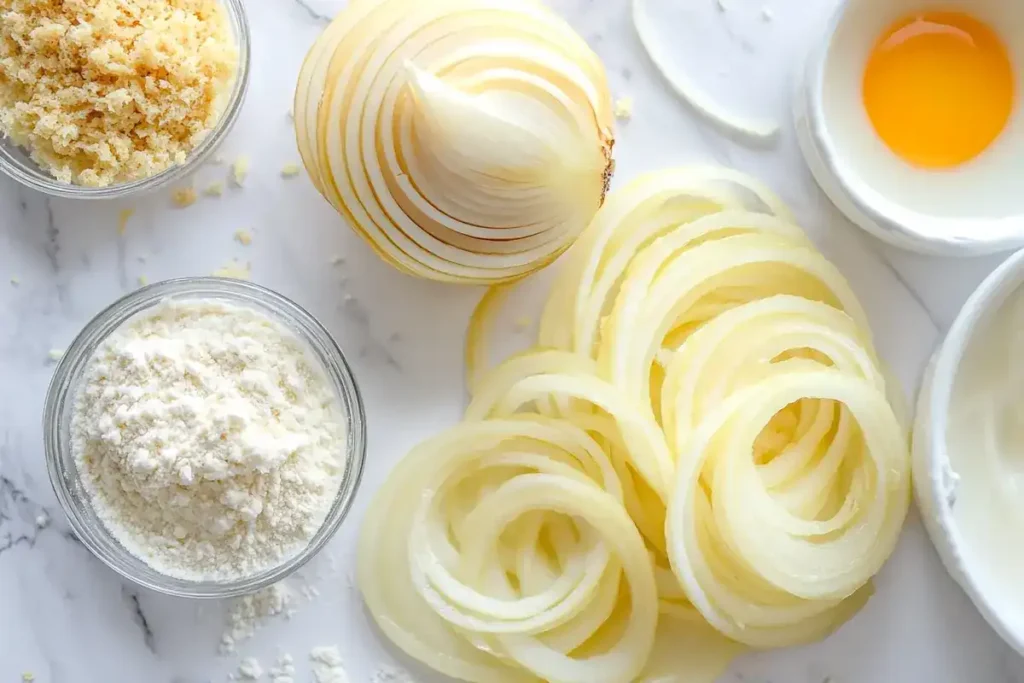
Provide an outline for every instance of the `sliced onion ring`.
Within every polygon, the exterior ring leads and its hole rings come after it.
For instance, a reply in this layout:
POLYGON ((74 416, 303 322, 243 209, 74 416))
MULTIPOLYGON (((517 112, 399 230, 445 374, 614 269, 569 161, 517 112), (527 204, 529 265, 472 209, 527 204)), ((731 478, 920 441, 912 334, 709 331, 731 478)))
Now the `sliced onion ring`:
POLYGON ((767 189, 737 173, 719 169, 677 169, 644 176, 615 192, 567 256, 542 316, 537 346, 485 370, 487 330, 510 285, 491 289, 474 314, 467 337, 471 401, 462 423, 416 448, 394 469, 369 510, 360 541, 359 582, 376 623, 405 651, 441 672, 469 681, 629 682, 666 680, 711 683, 743 648, 779 647, 820 639, 855 614, 873 593, 871 579, 892 552, 909 504, 909 459, 904 426, 888 400, 897 390, 879 364, 863 310, 845 280, 791 221, 788 211, 767 189))

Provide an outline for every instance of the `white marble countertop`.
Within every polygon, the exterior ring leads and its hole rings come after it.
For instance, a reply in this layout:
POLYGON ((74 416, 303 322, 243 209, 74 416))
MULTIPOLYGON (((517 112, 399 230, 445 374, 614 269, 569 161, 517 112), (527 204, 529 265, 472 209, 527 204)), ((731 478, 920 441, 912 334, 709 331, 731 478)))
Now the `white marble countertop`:
MULTIPOLYGON (((28 671, 41 683, 185 683, 226 680, 244 655, 258 658, 266 669, 281 651, 294 655, 300 681, 310 681, 306 656, 313 646, 338 645, 352 683, 367 683, 380 666, 398 661, 372 630, 351 581, 354 541, 364 506, 391 466, 411 445, 458 419, 463 403, 462 339, 467 317, 480 292, 415 281, 388 269, 350 232, 304 176, 285 181, 280 168, 298 159, 288 112, 299 65, 309 45, 342 3, 338 0, 248 0, 254 49, 251 89, 239 123, 222 150, 228 160, 245 153, 254 163, 246 186, 184 209, 174 208, 167 193, 130 203, 81 203, 45 198, 4 179, 0 185, 0 379, 0 683, 15 683, 28 671), (40 417, 49 375, 48 350, 65 346, 89 318, 140 281, 210 273, 233 258, 252 263, 252 278, 293 298, 323 320, 349 355, 365 398, 369 436, 368 469, 354 511, 327 550, 303 574, 318 596, 298 597, 292 617, 272 619, 231 656, 217 656, 226 605, 179 600, 138 590, 101 565, 71 535, 48 483, 43 459, 40 417), (252 231, 253 243, 245 247, 232 238, 238 228, 252 231), (118 235, 118 214, 134 208, 125 235, 118 235), (345 256, 343 265, 331 265, 334 254, 345 256)), ((802 224, 851 281, 870 315, 881 351, 912 395, 926 358, 966 297, 1001 257, 958 262, 915 256, 884 247, 843 220, 818 191, 799 157, 786 115, 791 73, 835 6, 835 1, 731 0, 651 1, 667 42, 700 82, 741 110, 787 120, 782 139, 772 149, 750 150, 718 134, 669 94, 641 52, 628 21, 626 0, 557 0, 555 4, 605 60, 614 92, 635 98, 634 117, 619 127, 617 183, 647 169, 698 162, 718 162, 758 175, 792 204, 802 224)), ((1024 680, 1024 663, 990 631, 941 566, 913 512, 897 552, 877 580, 877 593, 862 612, 828 640, 810 647, 742 656, 722 683, 999 683, 1024 680)), ((209 166, 198 173, 197 188, 226 175, 226 167, 209 166)), ((524 296, 521 311, 538 304, 524 296)))

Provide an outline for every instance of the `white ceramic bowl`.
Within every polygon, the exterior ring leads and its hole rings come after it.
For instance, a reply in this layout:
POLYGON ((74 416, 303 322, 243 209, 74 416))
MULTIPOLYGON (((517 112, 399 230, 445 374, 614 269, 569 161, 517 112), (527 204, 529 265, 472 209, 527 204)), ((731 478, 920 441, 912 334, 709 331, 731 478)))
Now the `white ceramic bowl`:
POLYGON ((984 324, 1024 282, 1024 249, 1014 254, 990 275, 968 299, 927 368, 918 400, 913 436, 913 477, 915 493, 924 523, 942 561, 951 575, 962 587, 985 619, 1002 638, 1020 653, 1024 655, 1024 628, 1020 627, 1020 615, 1011 616, 1006 601, 984 589, 972 567, 970 541, 959 527, 953 514, 959 477, 953 470, 946 437, 949 424, 950 405, 959 369, 966 350, 984 324))
POLYGON ((836 206, 854 223, 889 243, 923 253, 963 256, 984 254, 1024 246, 1024 192, 1020 191, 1020 179, 1024 174, 1024 109, 1020 99, 1024 89, 1024 3, 1001 0, 848 0, 840 5, 820 44, 810 53, 795 94, 794 111, 798 143, 815 179, 836 206), (870 51, 882 33, 895 22, 919 10, 961 10, 987 23, 999 34, 1007 48, 1014 70, 1017 101, 1006 128, 995 142, 977 158, 953 170, 932 171, 916 168, 900 160, 875 133, 862 102, 863 73, 870 51))

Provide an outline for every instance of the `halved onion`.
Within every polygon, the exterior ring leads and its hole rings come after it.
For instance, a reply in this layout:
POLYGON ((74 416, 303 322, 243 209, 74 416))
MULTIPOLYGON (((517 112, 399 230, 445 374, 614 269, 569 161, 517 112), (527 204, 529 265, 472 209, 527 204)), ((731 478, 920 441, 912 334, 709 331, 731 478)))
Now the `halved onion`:
POLYGON ((601 205, 612 173, 612 105, 602 65, 583 40, 553 12, 530 0, 363 0, 350 3, 314 44, 301 70, 294 106, 297 137, 302 159, 316 187, 384 259, 408 273, 438 280, 465 283, 493 283, 517 279, 549 263, 573 242, 601 205))
POLYGON ((716 169, 684 169, 648 174, 615 192, 567 257, 541 321, 538 346, 486 370, 478 347, 507 286, 495 289, 481 302, 468 334, 471 400, 463 422, 419 447, 395 468, 367 514, 359 545, 359 583, 371 614, 395 644, 433 668, 466 681, 550 681, 558 683, 712 682, 743 647, 779 647, 821 638, 855 613, 871 595, 871 580, 895 545, 909 502, 909 460, 904 428, 886 397, 892 390, 878 364, 863 311, 845 280, 791 222, 786 208, 767 189, 735 172, 716 169))

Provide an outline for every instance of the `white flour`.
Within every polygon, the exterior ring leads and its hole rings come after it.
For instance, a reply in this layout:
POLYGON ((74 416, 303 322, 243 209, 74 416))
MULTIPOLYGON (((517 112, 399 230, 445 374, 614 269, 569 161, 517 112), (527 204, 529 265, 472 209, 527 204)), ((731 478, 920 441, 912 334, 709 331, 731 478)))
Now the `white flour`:
POLYGON ((290 654, 285 653, 279 656, 276 665, 268 670, 268 674, 270 678, 270 683, 295 683, 295 668, 293 659, 290 654))
POLYGON ((320 369, 295 335, 257 310, 211 301, 164 302, 118 328, 96 351, 85 374, 72 419, 73 451, 98 514, 115 537, 130 551, 166 575, 193 580, 220 580, 249 575, 273 566, 302 549, 321 524, 337 492, 344 466, 346 437, 340 403, 320 369))
POLYGON ((373 676, 371 683, 415 683, 414 679, 406 671, 392 667, 382 667, 373 676))
POLYGON ((315 683, 350 683, 343 665, 343 661, 336 646, 320 646, 312 649, 309 656, 312 664, 312 672, 315 683))
POLYGON ((238 669, 238 676, 243 680, 249 680, 253 681, 258 680, 263 676, 263 669, 259 662, 255 658, 249 657, 242 660, 238 669))
POLYGON ((230 603, 226 616, 226 623, 218 649, 221 654, 234 653, 237 643, 252 637, 258 627, 271 618, 279 616, 290 618, 295 610, 294 606, 295 600, 292 590, 283 582, 279 582, 257 592, 237 598, 230 603))

